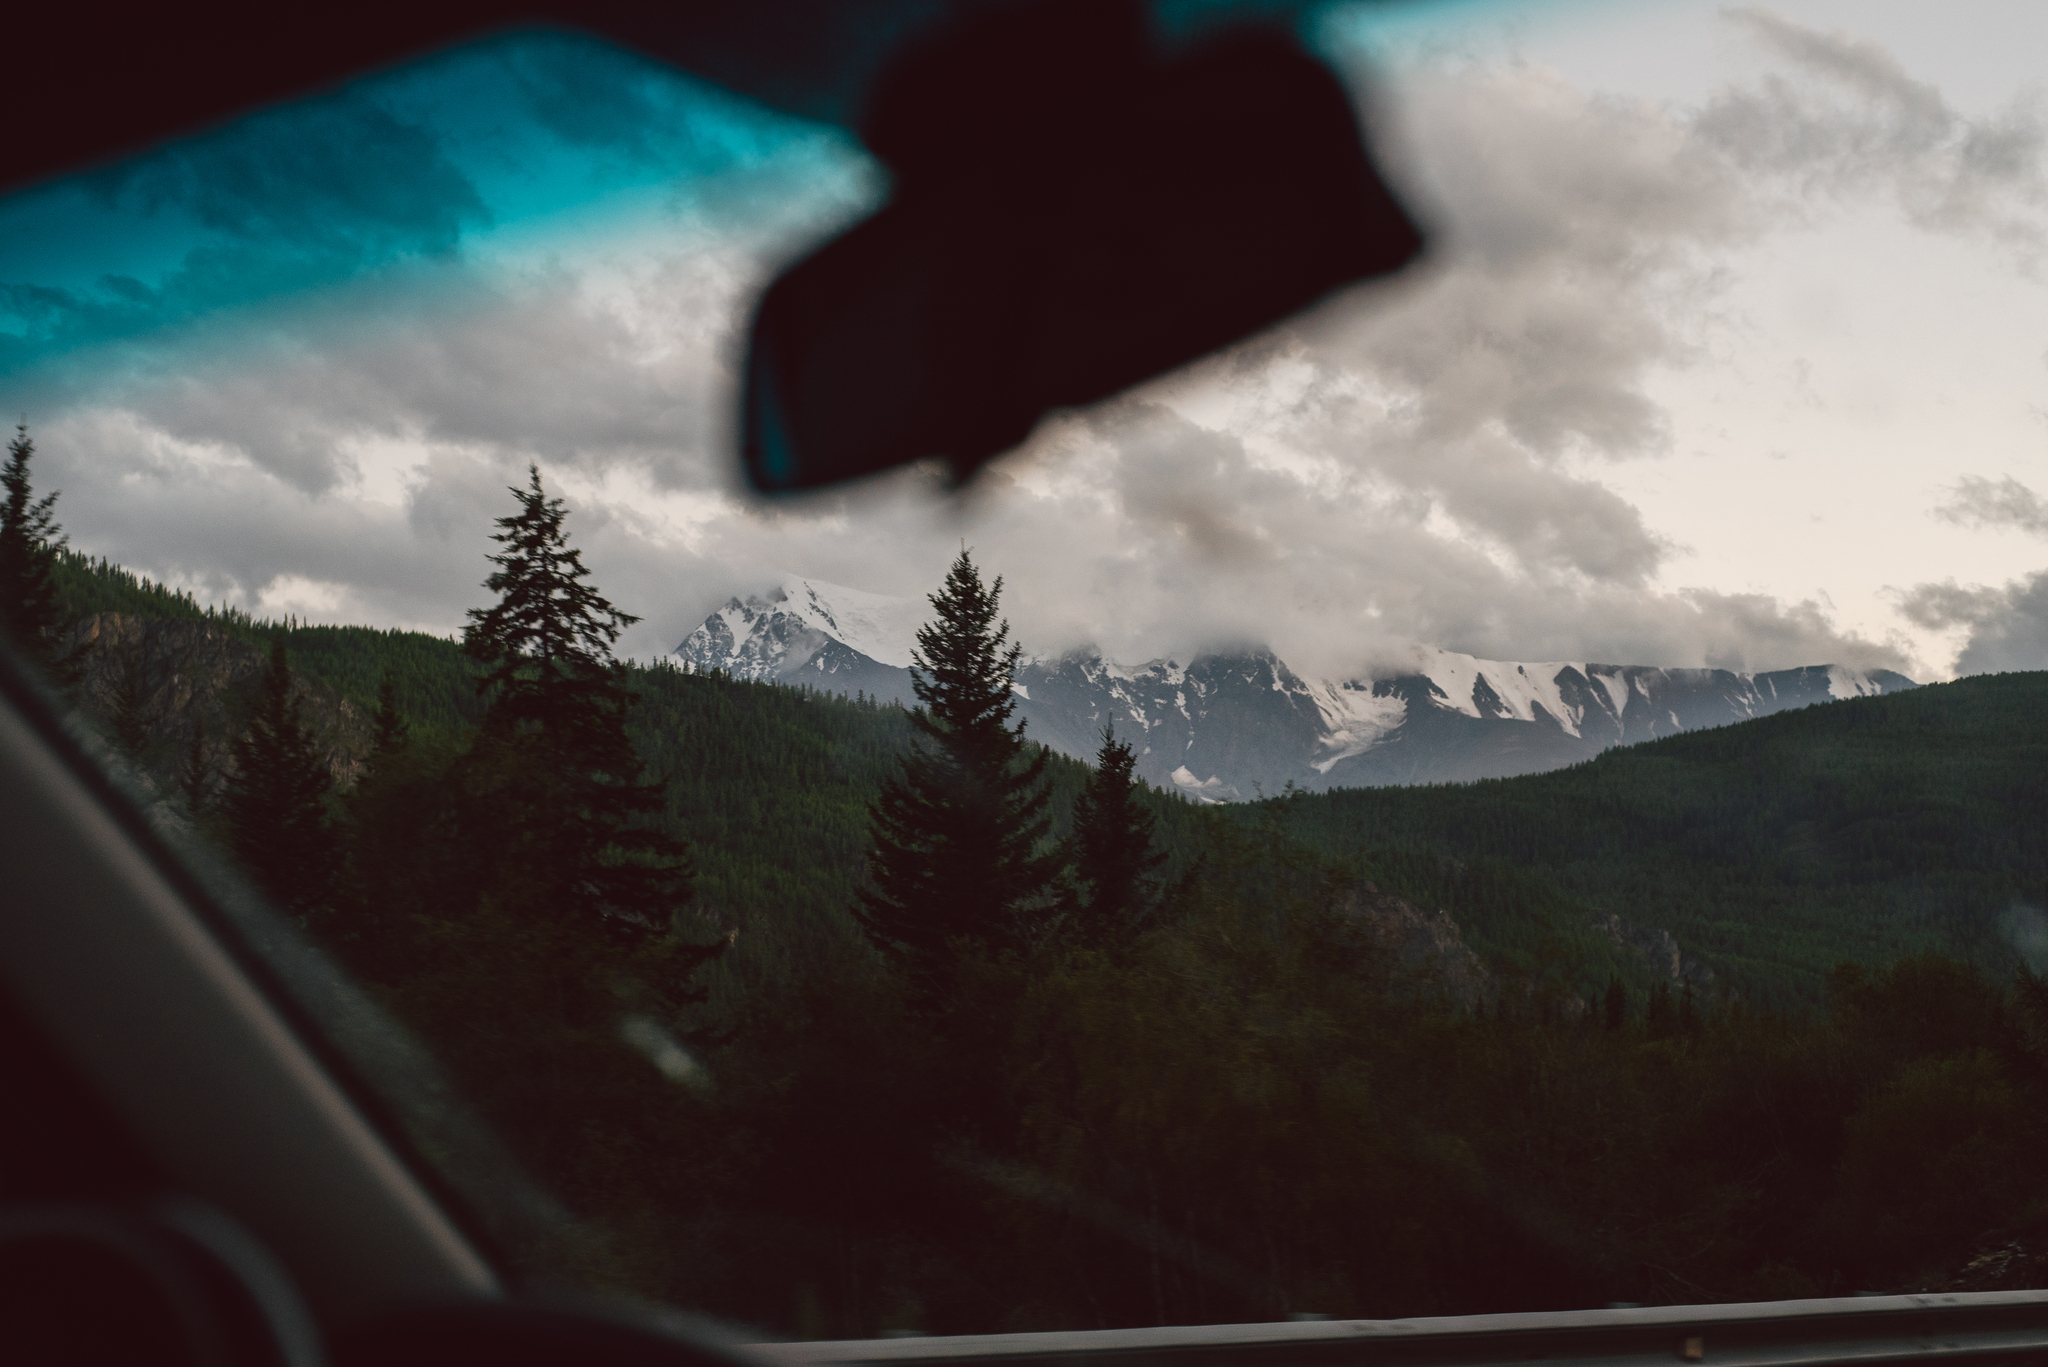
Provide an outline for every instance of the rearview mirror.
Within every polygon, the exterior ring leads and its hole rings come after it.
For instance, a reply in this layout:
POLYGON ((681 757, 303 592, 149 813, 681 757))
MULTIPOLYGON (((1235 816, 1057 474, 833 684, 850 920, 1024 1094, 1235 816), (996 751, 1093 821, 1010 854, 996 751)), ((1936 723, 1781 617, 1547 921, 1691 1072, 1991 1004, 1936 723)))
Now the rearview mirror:
POLYGON ((907 53, 882 79, 861 133, 896 178, 886 207, 786 271, 766 292, 754 322, 743 392, 743 459, 754 487, 771 493, 820 486, 923 459, 944 458, 959 479, 1024 439, 1046 410, 1096 401, 1298 311, 1340 286, 1400 269, 1420 252, 1422 236, 1377 174, 1346 92, 1330 71, 1284 34, 1263 28, 1234 28, 1165 58, 1154 50, 1138 5, 1058 0, 988 10, 907 53))

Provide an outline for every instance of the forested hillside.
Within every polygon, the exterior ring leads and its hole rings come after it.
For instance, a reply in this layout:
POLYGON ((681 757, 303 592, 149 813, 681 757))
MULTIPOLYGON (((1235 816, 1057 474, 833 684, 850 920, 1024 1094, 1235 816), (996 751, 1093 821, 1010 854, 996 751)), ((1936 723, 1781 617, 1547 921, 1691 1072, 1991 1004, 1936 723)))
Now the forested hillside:
MULTIPOLYGON (((1301 795, 1205 814, 1161 793, 1154 798, 1175 879, 1192 870, 1220 818, 1275 832, 1417 903, 1450 911, 1476 949, 1506 972, 1587 1002, 1617 975, 1641 995, 1663 971, 1598 923, 1613 915, 1630 927, 1669 932, 1712 976, 1699 990, 1777 1009, 1818 1010, 1828 970, 1840 961, 1879 963, 1926 949, 1956 954, 1993 969, 2010 956, 2006 919, 2014 904, 2048 907, 2048 825, 2030 815, 2048 809, 2048 673, 1981 677, 1890 696, 1845 701, 1615 751, 1562 772, 1469 784, 1301 795)), ((667 780, 676 828, 697 850, 700 911, 724 930, 744 929, 748 947, 718 971, 778 972, 793 945, 852 934, 845 913, 867 844, 866 807, 911 733, 902 709, 804 690, 655 668, 633 671, 643 701, 629 724, 650 769, 667 780)), ((209 608, 104 562, 66 553, 58 579, 71 616, 110 612, 205 622, 256 650, 282 638, 297 669, 368 713, 387 673, 417 734, 453 738, 480 716, 474 669, 455 640, 418 633, 272 622, 209 608)), ((1058 832, 1085 767, 1060 757, 1052 765, 1058 832)))
POLYGON ((1436 788, 1355 790, 1279 803, 1288 832, 1329 855, 1421 867, 1418 889, 1472 924, 1482 941, 1527 931, 1502 922, 1496 889, 1505 880, 1538 880, 1560 895, 1553 913, 1582 922, 1607 913, 1671 931, 1685 948, 1706 958, 1724 984, 1758 1006, 1811 1009, 1821 1004, 1826 972, 1840 961, 1878 963, 1933 949, 1994 966, 2010 960, 2009 920, 2014 908, 2048 904, 2048 672, 1974 677, 1890 696, 1849 700, 1611 752, 1582 765, 1549 774, 1436 788))
POLYGON ((399 705, 419 730, 452 736, 482 715, 474 684, 475 671, 454 640, 421 633, 364 627, 309 625, 292 620, 257 619, 235 609, 200 606, 190 594, 171 590, 108 562, 66 550, 59 553, 54 566, 57 589, 69 620, 105 613, 204 624, 258 651, 282 638, 298 669, 368 712, 375 707, 382 678, 390 676, 397 687, 399 705))
MULTIPOLYGON (((695 912, 720 931, 741 930, 733 953, 712 971, 713 981, 784 973, 803 945, 843 945, 855 932, 847 914, 868 844, 867 806, 912 733, 902 708, 781 685, 740 681, 658 666, 629 669, 639 700, 628 727, 651 773, 666 782, 673 829, 691 844, 698 872, 695 912)), ((454 744, 482 715, 475 667, 455 640, 422 633, 268 620, 210 607, 103 561, 65 551, 56 564, 66 617, 75 620, 103 613, 204 625, 242 648, 241 692, 249 691, 263 651, 282 640, 294 670, 367 716, 376 709, 382 680, 392 678, 398 707, 419 743, 454 744)), ((164 792, 175 791, 194 719, 237 710, 195 707, 194 691, 163 686, 188 660, 153 660, 152 692, 191 717, 152 717, 161 736, 144 765, 164 792)), ((1200 813, 1175 797, 1151 795, 1171 853, 1167 876, 1184 873, 1202 845, 1200 813)), ((1056 834, 1064 834, 1073 796, 1085 779, 1086 766, 1056 755, 1049 766, 1056 834)), ((106 659, 95 672, 118 681, 129 662, 106 659)), ((208 747, 224 753, 228 739, 216 722, 208 747)), ((99 719, 107 723, 117 702, 109 685, 99 719)))

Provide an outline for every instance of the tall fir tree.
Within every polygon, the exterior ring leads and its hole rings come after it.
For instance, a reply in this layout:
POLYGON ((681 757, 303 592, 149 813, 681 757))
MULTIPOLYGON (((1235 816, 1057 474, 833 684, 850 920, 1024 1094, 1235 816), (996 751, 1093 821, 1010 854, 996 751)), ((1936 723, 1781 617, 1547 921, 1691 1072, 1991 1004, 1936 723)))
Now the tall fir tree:
POLYGON ((185 801, 187 812, 196 819, 202 819, 210 814, 215 780, 207 761, 206 726, 204 716, 196 716, 193 731, 185 748, 177 780, 179 790, 185 801))
POLYGON ((1158 890, 1154 875, 1167 857, 1155 847, 1156 819, 1141 801, 1141 784, 1134 777, 1135 754, 1130 744, 1116 738, 1113 728, 1106 726, 1089 784, 1076 800, 1070 844, 1073 872, 1078 894, 1068 911, 1079 942, 1110 946, 1126 941, 1144 927, 1158 900, 1158 890))
POLYGON ((303 917, 328 906, 338 865, 338 840, 328 821, 327 802, 333 777, 302 721, 282 636, 275 638, 248 729, 232 746, 234 769, 225 786, 220 807, 231 849, 257 886, 281 909, 303 917))
POLYGON ((1679 1023, 1677 1008, 1668 981, 1660 980, 1653 985, 1646 1004, 1644 1023, 1646 1031, 1653 1040, 1667 1038, 1677 1032, 1679 1023))
POLYGON ((1022 647, 1008 642, 1008 623, 998 618, 1002 579, 986 587, 964 547, 939 592, 929 598, 937 616, 918 631, 912 685, 922 708, 913 716, 922 736, 872 805, 868 886, 853 912, 873 945, 903 964, 926 994, 940 990, 956 946, 966 941, 998 955, 1028 951, 1044 928, 1058 856, 1038 849, 1049 828, 1044 775, 1050 752, 1027 753, 1023 724, 1009 725, 1015 706, 1013 682, 1022 647))
POLYGON ((55 580, 55 564, 65 540, 53 515, 58 492, 34 499, 30 470, 35 448, 24 423, 17 426, 0 479, 6 497, 0 504, 0 625, 18 650, 59 687, 75 686, 82 674, 82 658, 61 649, 57 637, 62 621, 62 608, 55 580))
POLYGON ((139 647, 136 655, 124 666, 109 712, 107 732, 123 755, 139 766, 145 763, 150 746, 152 719, 144 655, 139 647))
POLYGON ((562 914, 662 960, 665 995, 677 1006, 702 999, 686 981, 724 946, 691 944, 677 934, 677 918, 693 895, 694 872, 683 843, 659 823, 667 807, 664 785, 647 781, 625 725, 635 697, 611 651, 621 630, 637 621, 601 596, 564 530, 565 504, 546 495, 537 467, 530 467, 527 487, 512 489, 519 510, 498 520, 500 552, 488 558, 499 568, 485 582, 498 601, 470 614, 464 650, 487 669, 479 685, 488 700, 480 751, 503 761, 490 818, 527 894, 523 902, 545 916, 562 914))
POLYGON ((387 756, 405 744, 409 733, 409 723, 398 705, 396 681, 388 669, 380 680, 376 710, 373 717, 376 756, 387 756))

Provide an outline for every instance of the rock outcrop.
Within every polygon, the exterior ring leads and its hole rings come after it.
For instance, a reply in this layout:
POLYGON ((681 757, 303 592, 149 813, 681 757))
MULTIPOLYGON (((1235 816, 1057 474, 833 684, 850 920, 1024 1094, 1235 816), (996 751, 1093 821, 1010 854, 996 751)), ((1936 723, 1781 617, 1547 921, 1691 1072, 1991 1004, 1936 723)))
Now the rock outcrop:
POLYGON ((1387 952, 1402 971, 1438 987, 1467 1010, 1475 1009, 1493 996, 1493 983, 1484 962, 1464 941, 1458 925, 1445 910, 1424 908, 1366 881, 1348 887, 1333 904, 1337 914, 1357 924, 1375 946, 1387 952))
MULTIPOLYGON (((194 763, 213 791, 233 771, 232 744, 244 733, 268 657, 264 649, 209 622, 106 613, 81 619, 69 630, 67 647, 83 651, 84 673, 76 698, 82 712, 128 754, 145 781, 161 792, 171 792, 194 763)), ((375 742, 372 721, 363 709, 326 686, 295 672, 292 690, 302 717, 341 791, 354 785, 375 742)))

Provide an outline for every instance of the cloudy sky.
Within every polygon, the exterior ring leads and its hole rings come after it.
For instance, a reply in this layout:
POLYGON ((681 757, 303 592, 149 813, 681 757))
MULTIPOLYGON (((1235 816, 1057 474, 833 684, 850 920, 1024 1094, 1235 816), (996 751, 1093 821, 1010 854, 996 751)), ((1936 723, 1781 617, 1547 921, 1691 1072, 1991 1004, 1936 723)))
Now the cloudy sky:
POLYGON ((885 182, 851 140, 586 41, 527 35, 467 48, 92 174, 0 200, 0 407, 26 415, 73 544, 198 593, 267 613, 452 631, 480 600, 490 526, 528 460, 566 497, 600 587, 646 621, 624 643, 642 657, 670 647, 721 600, 796 573, 884 593, 925 593, 964 539, 1007 582, 1011 621, 1034 649, 1093 643, 1124 660, 1257 640, 1319 674, 1393 669, 1418 644, 1501 658, 1771 668, 1830 660, 1901 668, 1921 678, 2048 663, 2048 10, 2037 3, 1804 0, 1760 6, 1559 2, 1325 9, 1312 37, 1350 76, 1398 179, 1438 232, 1429 263, 1091 411, 1060 415, 960 496, 916 470, 814 501, 764 505, 740 491, 729 423, 738 340, 752 295, 778 264, 880 201, 885 182))

